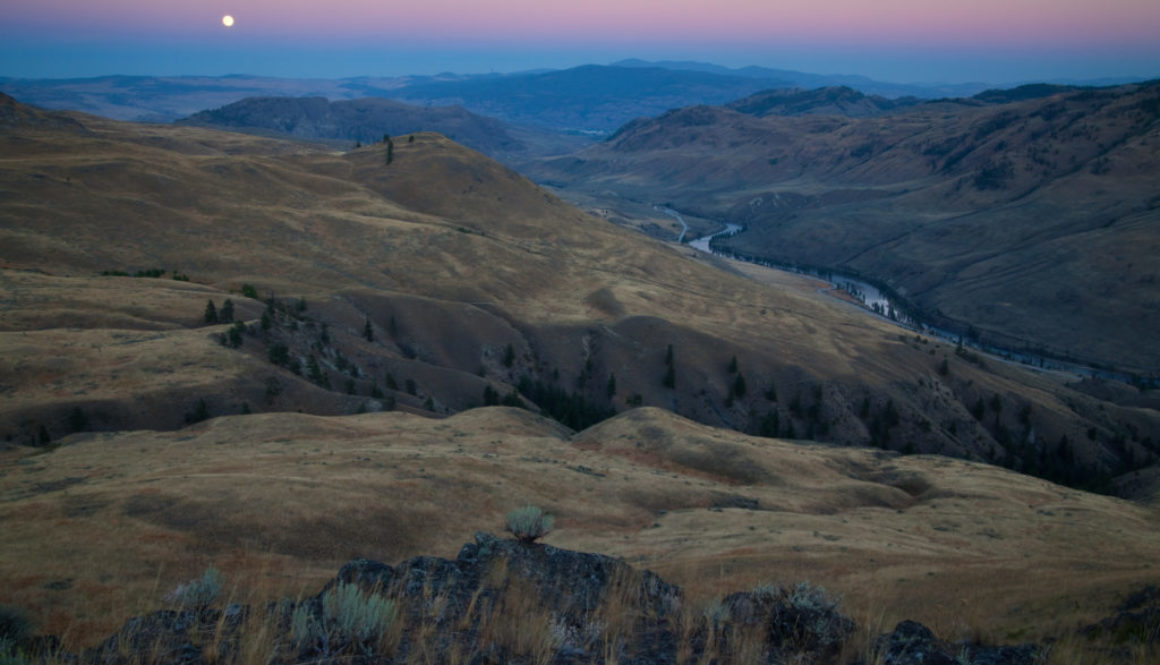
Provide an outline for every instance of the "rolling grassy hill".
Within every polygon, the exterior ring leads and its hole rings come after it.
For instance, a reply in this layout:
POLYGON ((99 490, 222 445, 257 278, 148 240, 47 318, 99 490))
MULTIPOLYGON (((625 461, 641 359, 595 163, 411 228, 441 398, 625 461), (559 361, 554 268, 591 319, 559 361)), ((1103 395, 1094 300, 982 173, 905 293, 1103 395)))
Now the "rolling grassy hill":
POLYGON ((0 455, 3 601, 30 605, 48 629, 89 642, 212 562, 240 581, 238 594, 297 594, 352 555, 387 559, 447 551, 518 503, 541 502, 562 517, 556 544, 617 554, 663 571, 702 598, 763 579, 809 577, 847 593, 863 614, 926 619, 945 634, 977 627, 998 635, 1095 619, 1133 588, 1152 581, 1154 508, 1070 489, 966 459, 990 461, 1073 484, 1112 489, 1113 476, 1147 502, 1152 486, 1130 471, 1151 464, 1160 424, 1156 411, 1075 386, 1073 378, 957 353, 952 346, 902 331, 826 294, 809 278, 706 260, 583 213, 487 158, 430 132, 398 141, 390 164, 381 144, 342 153, 296 143, 189 127, 124 124, 84 115, 43 112, 6 98, 0 106, 0 433, 9 445, 0 455), (958 624, 946 601, 987 610, 958 624), (944 456, 899 456, 868 445, 944 456), (496 400, 528 409, 476 408, 496 400), (218 319, 229 299, 233 321, 218 319))
POLYGON ((4 333, 27 352, 8 356, 10 398, 0 417, 9 438, 25 441, 69 432, 69 416, 79 408, 104 428, 183 425, 187 416, 304 408, 325 414, 395 406, 449 414, 505 396, 535 402, 575 428, 634 405, 660 405, 693 419, 738 430, 987 459, 1073 483, 1118 474, 1150 463, 1159 434, 1155 411, 1075 390, 1066 376, 1032 373, 958 353, 949 345, 906 333, 817 293, 814 281, 773 273, 770 285, 687 258, 690 250, 668 247, 579 212, 493 161, 431 133, 398 142, 390 165, 381 144, 341 154, 284 142, 190 128, 119 124, 90 117, 47 114, 8 102, 10 122, 0 184, 6 196, 0 216, 8 309, 4 333), (126 334, 137 336, 129 347, 149 351, 139 362, 173 369, 137 374, 138 389, 118 406, 108 402, 126 376, 94 374, 95 356, 126 334), (206 321, 205 304, 236 300, 237 322, 206 321), (162 279, 101 275, 166 270, 162 279), (159 404, 157 412, 132 408, 129 399, 159 404), (201 354, 196 362, 179 359, 187 348, 201 354))

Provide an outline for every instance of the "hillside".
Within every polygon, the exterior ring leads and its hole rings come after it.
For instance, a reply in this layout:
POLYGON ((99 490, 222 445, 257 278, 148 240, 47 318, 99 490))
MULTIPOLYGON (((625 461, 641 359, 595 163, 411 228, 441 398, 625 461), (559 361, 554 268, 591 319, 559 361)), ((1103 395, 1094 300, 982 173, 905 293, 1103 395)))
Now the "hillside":
POLYGON ((899 455, 749 437, 700 425, 658 409, 637 409, 576 435, 522 410, 489 407, 439 421, 396 412, 335 418, 285 414, 224 417, 177 432, 131 432, 77 435, 49 454, 4 456, 0 515, 9 536, 0 547, 5 600, 34 608, 51 633, 71 632, 72 646, 94 646, 130 615, 158 607, 168 591, 213 564, 224 572, 233 599, 302 599, 353 557, 395 562, 419 554, 452 556, 473 531, 496 530, 511 506, 538 503, 558 518, 548 545, 607 553, 684 587, 684 606, 698 614, 726 593, 768 583, 825 585, 871 639, 903 619, 921 619, 947 640, 1030 641, 1063 634, 1112 612, 1121 598, 1158 578, 1150 564, 1160 552, 1155 509, 1066 489, 993 467, 936 457, 899 455))
POLYGON ((718 593, 767 581, 811 579, 847 595, 862 624, 876 629, 897 617, 924 620, 949 639, 979 629, 998 641, 1073 633, 1077 623, 1105 617, 1123 596, 1154 582, 1154 481, 1160 414, 1110 386, 1099 390, 1058 372, 1036 372, 901 330, 825 292, 812 278, 706 259, 691 248, 662 244, 575 209, 500 164, 433 132, 395 140, 391 161, 381 143, 341 153, 296 142, 191 127, 125 124, 81 114, 45 112, 0 97, 0 449, 1 602, 31 607, 44 630, 92 646, 128 616, 158 607, 173 587, 215 564, 237 581, 234 593, 262 604, 284 595, 298 599, 352 556, 392 560, 451 550, 518 504, 538 502, 561 517, 552 545, 616 555, 654 568, 708 608, 718 593), (1140 503, 1089 494, 982 462, 1084 488, 1123 492, 1140 503))
POLYGON ((873 116, 916 105, 921 101, 914 97, 890 99, 874 95, 867 95, 848 87, 843 86, 805 90, 795 88, 763 91, 724 106, 729 109, 742 113, 759 117, 777 116, 830 115, 853 117, 873 116))
POLYGON ((834 114, 786 115, 785 93, 773 93, 723 107, 693 107, 630 123, 607 142, 524 170, 577 200, 667 203, 685 214, 746 225, 747 231, 718 243, 722 249, 779 262, 817 266, 864 276, 897 292, 927 321, 1010 348, 1026 348, 1153 377, 1160 371, 1160 345, 1149 343, 1160 322, 1160 292, 1153 288, 1159 244, 1155 176, 1160 170, 1160 85, 1153 83, 1110 88, 1073 90, 1036 86, 964 100, 930 102, 860 118, 834 114))
POLYGON ((501 401, 536 405, 575 429, 636 405, 657 405, 702 422, 750 432, 989 460, 1072 484, 1110 490, 1109 478, 1153 463, 1160 422, 1157 412, 1121 396, 1072 386, 1072 376, 1027 372, 899 329, 818 292, 816 281, 771 271, 758 275, 731 273, 574 209, 496 163, 432 133, 397 141, 390 165, 382 143, 341 154, 285 142, 191 128, 120 124, 80 115, 44 116, 8 101, 20 114, 59 118, 65 129, 15 123, 6 129, 0 184, 0 259, 7 307, 0 322, 6 345, 21 352, 0 358, 7 379, 0 428, 11 441, 34 442, 82 429, 174 428, 210 415, 300 409, 324 415, 395 407, 441 415, 501 401), (225 321, 215 315, 228 299, 234 312, 225 321))
POLYGON ((322 141, 346 149, 357 143, 372 143, 381 141, 385 135, 398 136, 423 131, 437 132, 461 144, 500 160, 522 159, 571 151, 586 145, 587 140, 542 130, 513 126, 500 121, 471 113, 460 107, 420 107, 380 98, 332 101, 319 97, 260 97, 245 99, 216 109, 202 111, 180 120, 176 124, 245 132, 260 135, 322 141))

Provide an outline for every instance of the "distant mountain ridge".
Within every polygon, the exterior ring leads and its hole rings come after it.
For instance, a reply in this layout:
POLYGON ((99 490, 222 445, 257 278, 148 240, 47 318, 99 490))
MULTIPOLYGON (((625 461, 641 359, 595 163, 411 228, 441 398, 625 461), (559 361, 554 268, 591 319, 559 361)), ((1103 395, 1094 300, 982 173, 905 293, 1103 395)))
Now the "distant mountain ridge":
POLYGON ((697 104, 721 104, 770 88, 792 86, 791 82, 774 77, 759 78, 653 67, 626 67, 587 65, 565 70, 491 78, 411 84, 383 94, 412 103, 459 104, 472 111, 514 122, 561 130, 595 133, 610 133, 635 118, 657 115, 667 110, 697 104))
POLYGON ((765 117, 773 115, 794 116, 811 114, 859 117, 878 115, 892 110, 914 106, 922 101, 914 97, 908 97, 895 100, 876 95, 867 95, 846 86, 808 90, 798 89, 779 89, 763 91, 746 98, 727 104, 726 108, 758 117, 765 117))
POLYGON ((981 82, 949 83, 904 83, 880 81, 866 76, 853 74, 818 74, 791 70, 754 66, 731 68, 709 63, 690 61, 647 61, 639 59, 626 59, 612 64, 621 67, 660 67, 669 69, 708 72, 726 75, 759 78, 774 78, 792 82, 795 87, 813 88, 846 86, 867 94, 878 95, 893 98, 912 96, 924 99, 970 97, 984 90, 1013 88, 1039 84, 1066 87, 1103 87, 1143 82, 1141 77, 1109 77, 1087 80, 1070 80, 1056 79, 1038 82, 1029 81, 1002 86, 981 82))

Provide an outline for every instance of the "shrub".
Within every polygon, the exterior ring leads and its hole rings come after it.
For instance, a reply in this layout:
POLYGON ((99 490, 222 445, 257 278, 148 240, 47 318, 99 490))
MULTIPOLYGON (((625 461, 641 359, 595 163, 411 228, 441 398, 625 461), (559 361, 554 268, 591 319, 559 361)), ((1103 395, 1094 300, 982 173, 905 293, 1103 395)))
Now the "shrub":
POLYGON ((759 586, 748 594, 735 594, 725 600, 731 606, 733 618, 746 622, 758 621, 765 624, 770 644, 785 653, 810 654, 817 656, 835 654, 853 631, 853 622, 841 612, 841 598, 828 593, 825 588, 803 581, 790 588, 767 585, 759 586))
POLYGON ((167 598, 180 607, 197 609, 207 607, 217 600, 221 593, 223 579, 220 571, 211 566, 203 574, 201 578, 180 584, 167 598))
POLYGON ((321 613, 317 605, 306 603, 300 604, 290 617, 294 640, 300 649, 311 648, 325 655, 348 649, 357 649, 365 653, 370 653, 396 618, 396 607, 394 602, 377 594, 363 590, 358 585, 341 583, 321 594, 320 603, 321 613))
POLYGON ((545 513, 537 506, 528 505, 509 512, 506 517, 505 530, 511 533, 522 542, 531 543, 551 532, 554 525, 554 517, 545 513))

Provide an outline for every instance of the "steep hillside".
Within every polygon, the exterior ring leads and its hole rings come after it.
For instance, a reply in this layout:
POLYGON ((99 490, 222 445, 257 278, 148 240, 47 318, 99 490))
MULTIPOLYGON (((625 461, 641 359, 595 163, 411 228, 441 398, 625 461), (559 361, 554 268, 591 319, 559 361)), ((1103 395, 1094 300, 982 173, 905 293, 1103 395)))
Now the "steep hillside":
POLYGON ((600 200, 600 192, 642 202, 665 202, 685 213, 747 225, 747 231, 719 243, 721 249, 781 262, 819 266, 864 276, 897 291, 926 320, 1009 347, 1028 348, 1154 377, 1160 370, 1160 345, 1144 342, 1160 324, 1160 293, 1154 287, 1159 247, 1156 174, 1160 172, 1160 83, 1051 93, 1038 87, 970 99, 933 102, 868 118, 826 115, 756 117, 735 108, 762 110, 762 97, 727 108, 695 107, 628 124, 606 143, 526 170, 538 180, 600 200))
POLYGON ((380 98, 366 98, 333 102, 321 97, 261 97, 245 99, 213 110, 203 111, 181 120, 177 124, 327 142, 346 149, 357 143, 381 142, 385 135, 396 136, 423 131, 438 132, 459 143, 499 159, 511 159, 566 152, 586 145, 587 141, 579 137, 515 126, 471 113, 460 107, 420 107, 380 98))
POLYGON ((341 154, 285 142, 192 128, 121 124, 85 116, 62 116, 85 131, 16 125, 0 136, 0 260, 5 307, 0 340, 18 353, 1 355, 0 432, 13 442, 42 443, 76 431, 174 427, 221 414, 302 410, 323 415, 395 408, 441 415, 498 402, 529 405, 577 430, 630 407, 655 404, 699 421, 753 433, 989 460, 1074 485, 1110 490, 1112 477, 1153 463, 1160 417, 1145 406, 1071 388, 1069 376, 1033 372, 957 352, 951 345, 906 333, 818 291, 818 282, 778 273, 750 277, 691 259, 692 250, 668 247, 578 211, 489 159, 434 134, 416 134, 396 142, 390 163, 382 143, 341 154))

